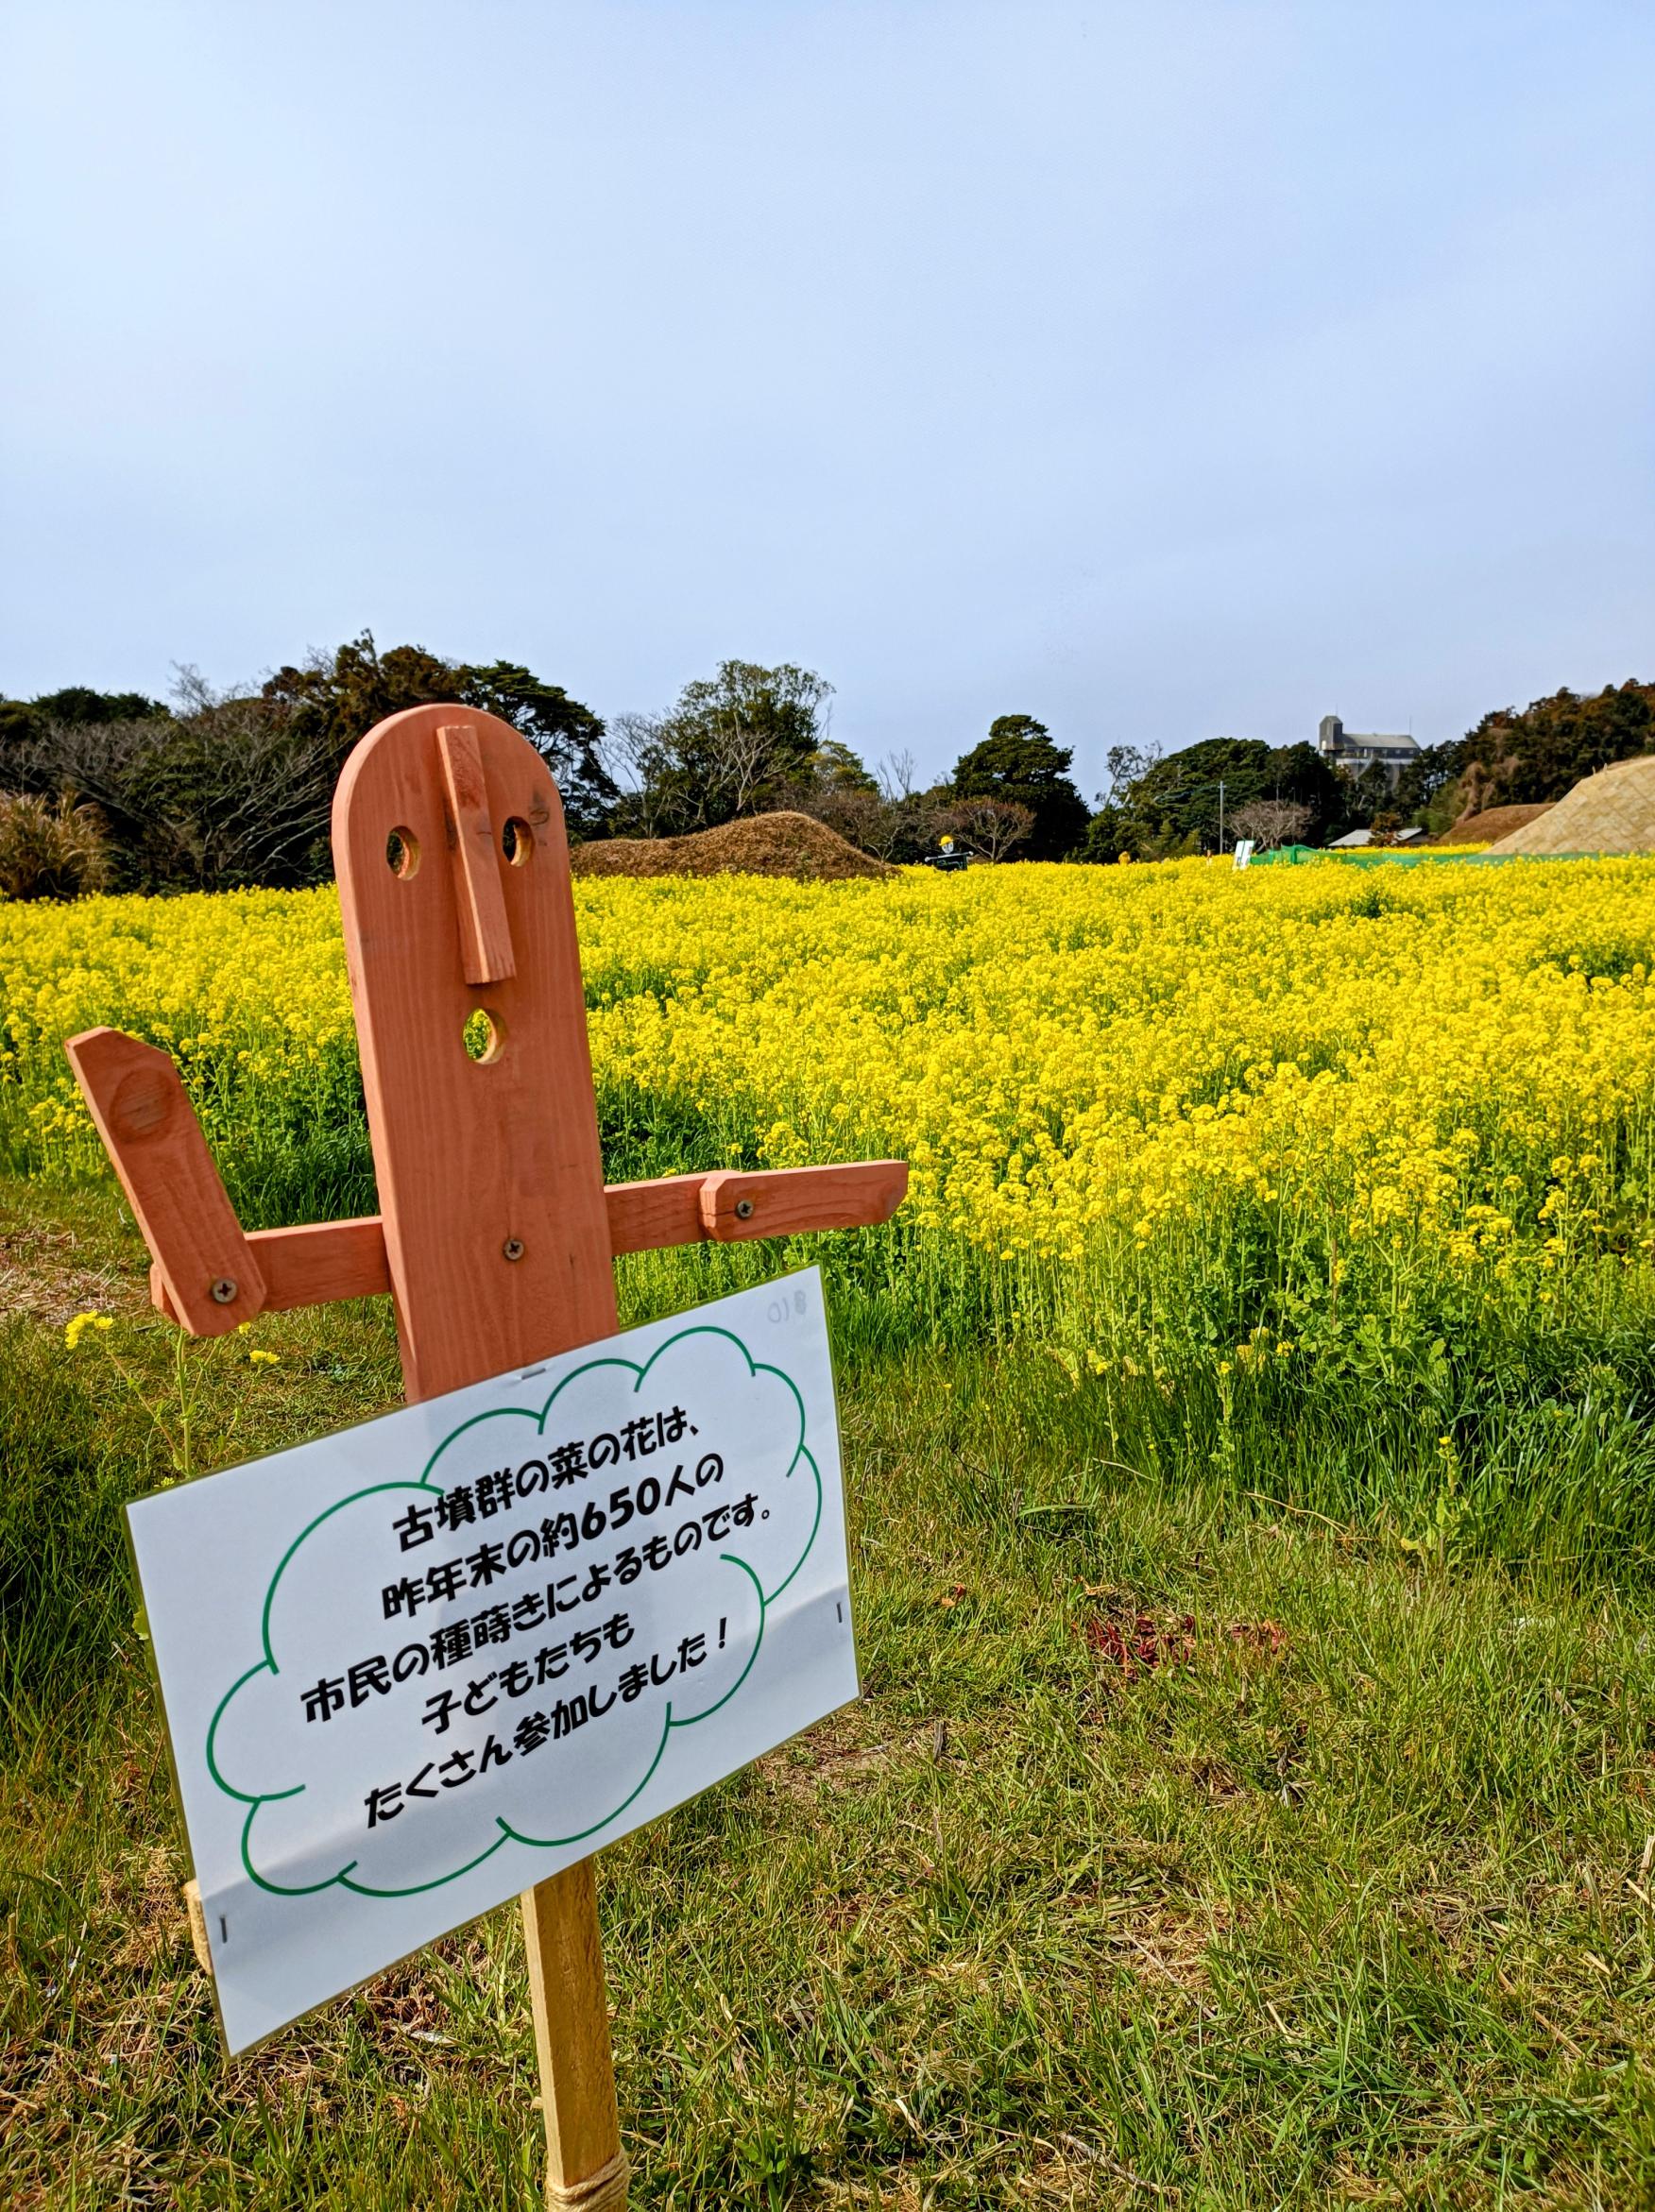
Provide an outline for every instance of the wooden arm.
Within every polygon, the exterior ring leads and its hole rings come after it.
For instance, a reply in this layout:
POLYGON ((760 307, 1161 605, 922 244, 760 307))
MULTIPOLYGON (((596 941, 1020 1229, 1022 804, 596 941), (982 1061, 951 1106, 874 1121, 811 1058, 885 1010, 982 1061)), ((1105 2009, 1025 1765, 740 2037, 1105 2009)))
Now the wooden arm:
MULTIPOLYGON (((257 1314, 389 1292, 390 1283, 383 1228, 379 1217, 243 1233, 174 1065, 165 1052, 106 1028, 68 1040, 66 1050, 153 1257, 150 1296, 158 1308, 196 1336, 223 1334, 257 1314), (227 1301, 216 1296, 228 1282, 235 1295, 227 1301)), ((708 1241, 736 1241, 881 1223, 892 1217, 907 1192, 908 1167, 903 1162, 882 1161, 775 1170, 693 1173, 606 1187, 610 1245, 614 1254, 708 1241)))
POLYGON ((172 1059, 158 1048, 104 1027, 66 1040, 66 1052, 155 1263, 167 1310, 195 1336, 227 1334, 265 1308, 268 1285, 234 1213, 172 1059))
MULTIPOLYGON (((874 1162, 771 1171, 696 1173, 606 1187, 612 1249, 615 1254, 707 1241, 735 1241, 880 1223, 891 1217, 907 1191, 908 1170, 905 1162, 874 1162)), ((390 1283, 383 1231, 378 1216, 248 1233, 245 1241, 266 1285, 263 1311, 277 1311, 389 1292, 390 1283)), ((179 1319, 159 1261, 151 1268, 151 1300, 169 1319, 179 1319)))
MULTIPOLYGON (((714 1241, 734 1241, 881 1223, 890 1218, 906 1195, 909 1170, 906 1162, 879 1161, 763 1171, 726 1171, 673 1180, 697 1183, 701 1234, 714 1241)), ((620 1186, 607 1192, 614 1224, 616 1198, 648 1185, 620 1186)))

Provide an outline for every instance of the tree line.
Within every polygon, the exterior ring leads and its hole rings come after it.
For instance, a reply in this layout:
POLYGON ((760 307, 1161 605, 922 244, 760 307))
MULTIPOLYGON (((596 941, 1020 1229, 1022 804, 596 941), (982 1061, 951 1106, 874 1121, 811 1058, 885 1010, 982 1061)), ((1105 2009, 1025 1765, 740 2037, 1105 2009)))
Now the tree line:
POLYGON ((777 808, 806 810, 881 859, 915 860, 953 837, 986 858, 1066 858, 1082 841, 1090 813, 1068 774, 1071 757, 1032 716, 1001 717, 944 782, 920 790, 909 753, 871 768, 830 733, 831 685, 810 670, 728 660, 658 714, 623 714, 611 723, 518 662, 454 662, 410 644, 381 650, 367 632, 333 652, 280 668, 256 687, 217 692, 190 666, 179 667, 170 701, 75 686, 26 701, 0 698, 0 889, 15 896, 62 896, 100 889, 155 892, 316 885, 331 876, 330 817, 333 791, 349 750, 383 717, 415 706, 452 702, 503 718, 541 752, 561 789, 571 840, 681 834, 777 808))
POLYGON ((1488 713, 1463 738, 1423 748, 1394 781, 1375 763, 1356 774, 1335 768, 1308 742, 1281 747, 1229 737, 1203 740, 1163 757, 1152 748, 1118 744, 1105 756, 1109 782, 1077 857, 1093 860, 1166 858, 1217 850, 1220 842, 1246 835, 1267 845, 1300 841, 1319 845, 1357 827, 1382 834, 1411 825, 1440 834, 1469 815, 1499 806, 1560 800, 1580 777, 1621 759, 1655 750, 1655 685, 1630 680, 1585 696, 1564 689, 1518 709, 1512 706, 1488 713))
POLYGON ((453 663, 412 645, 380 651, 368 633, 333 652, 278 669, 256 689, 217 692, 192 667, 179 667, 171 702, 73 687, 28 701, 0 702, 0 889, 23 895, 32 867, 36 895, 103 887, 147 892, 266 886, 295 889, 331 876, 330 817, 333 787, 351 745, 383 717, 409 706, 449 701, 499 715, 521 731, 550 761, 566 799, 573 835, 599 834, 619 793, 602 762, 603 722, 589 709, 519 663, 453 663))
POLYGON ((1072 753, 1031 714, 1001 715, 941 781, 921 787, 906 751, 871 765, 831 734, 832 685, 808 668, 726 660, 659 713, 602 717, 520 663, 452 661, 408 644, 384 650, 368 634, 277 671, 256 687, 216 692, 193 667, 179 667, 171 701, 73 687, 27 701, 0 699, 0 892, 51 897, 107 888, 149 892, 317 884, 332 875, 329 825, 333 790, 350 748, 383 717, 410 706, 449 701, 505 719, 544 756, 561 790, 572 839, 679 835, 783 808, 808 812, 877 857, 900 863, 932 857, 947 840, 986 859, 1115 861, 1214 850, 1236 835, 1322 842, 1352 827, 1415 822, 1436 830, 1478 807, 1561 796, 1582 773, 1655 746, 1655 686, 1629 682, 1587 698, 1569 692, 1488 715, 1461 740, 1423 751, 1395 786, 1376 768, 1356 776, 1334 770, 1313 746, 1216 737, 1163 757, 1152 747, 1118 744, 1106 755, 1107 786, 1090 808, 1072 779, 1072 753))

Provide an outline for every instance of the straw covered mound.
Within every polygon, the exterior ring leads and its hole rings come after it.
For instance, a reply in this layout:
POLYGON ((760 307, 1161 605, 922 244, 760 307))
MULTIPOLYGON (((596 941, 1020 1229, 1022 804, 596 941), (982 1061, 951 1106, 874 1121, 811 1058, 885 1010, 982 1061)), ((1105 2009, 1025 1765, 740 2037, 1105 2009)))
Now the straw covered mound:
POLYGON ((1543 855, 1646 853, 1655 851, 1655 755, 1643 755, 1617 762, 1579 781, 1543 816, 1503 837, 1492 849, 1496 853, 1543 855))
POLYGON ((1524 827, 1548 811, 1558 802, 1543 802, 1507 805, 1462 816, 1448 829, 1427 842, 1446 845, 1459 845, 1473 843, 1492 843, 1524 827))
POLYGON ((820 822, 797 811, 777 811, 685 836, 655 840, 611 838, 579 845, 571 852, 571 870, 576 876, 619 876, 645 877, 671 876, 707 876, 731 873, 822 881, 895 876, 898 870, 865 854, 820 822))

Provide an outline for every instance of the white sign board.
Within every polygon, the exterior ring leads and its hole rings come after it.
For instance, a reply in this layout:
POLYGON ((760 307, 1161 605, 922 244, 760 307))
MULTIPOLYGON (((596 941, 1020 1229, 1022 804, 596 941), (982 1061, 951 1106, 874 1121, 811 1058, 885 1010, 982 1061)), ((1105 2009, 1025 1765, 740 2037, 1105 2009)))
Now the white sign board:
POLYGON ((837 1422, 822 1284, 814 1268, 316 1441, 146 1498, 127 1509, 230 2050, 238 2051, 430 1941, 681 1803, 857 1695, 837 1422))

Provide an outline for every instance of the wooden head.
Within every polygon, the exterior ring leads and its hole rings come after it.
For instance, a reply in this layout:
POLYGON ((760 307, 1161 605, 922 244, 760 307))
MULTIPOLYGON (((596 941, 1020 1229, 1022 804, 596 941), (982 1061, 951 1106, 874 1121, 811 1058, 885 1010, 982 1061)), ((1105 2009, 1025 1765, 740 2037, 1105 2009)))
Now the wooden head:
POLYGON ((616 1319, 608 1230, 562 806, 545 761, 509 724, 485 714, 441 704, 409 710, 380 723, 350 756, 335 795, 333 832, 347 957, 389 1268, 409 1398, 419 1399, 612 1332, 616 1319))

